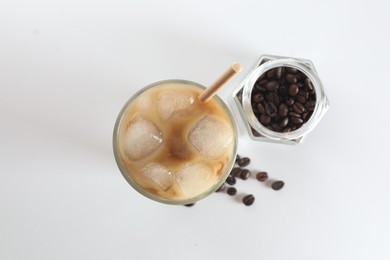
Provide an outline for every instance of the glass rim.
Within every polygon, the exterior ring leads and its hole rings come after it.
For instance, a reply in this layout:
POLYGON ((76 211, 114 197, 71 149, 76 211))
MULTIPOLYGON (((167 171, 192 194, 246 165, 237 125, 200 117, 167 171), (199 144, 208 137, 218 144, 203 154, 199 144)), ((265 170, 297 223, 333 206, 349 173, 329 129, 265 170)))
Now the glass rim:
POLYGON ((221 106, 228 116, 232 124, 234 138, 233 151, 231 160, 226 167, 226 171, 220 177, 218 182, 209 189, 197 196, 187 199, 180 199, 182 200, 166 198, 150 193, 135 182, 123 165, 118 146, 118 136, 121 124, 125 115, 125 113, 136 98, 146 91, 156 86, 168 83, 179 83, 191 85, 202 89, 206 89, 206 87, 198 83, 192 81, 179 79, 169 79, 167 80, 163 80, 152 83, 142 88, 133 94, 123 106, 118 115, 114 126, 112 143, 115 160, 118 167, 121 173, 128 183, 140 194, 152 200, 162 203, 176 205, 184 205, 196 202, 208 196, 214 192, 224 183, 235 163, 235 159, 237 154, 238 138, 238 132, 236 122, 232 113, 226 104, 218 95, 214 95, 214 97, 221 106))

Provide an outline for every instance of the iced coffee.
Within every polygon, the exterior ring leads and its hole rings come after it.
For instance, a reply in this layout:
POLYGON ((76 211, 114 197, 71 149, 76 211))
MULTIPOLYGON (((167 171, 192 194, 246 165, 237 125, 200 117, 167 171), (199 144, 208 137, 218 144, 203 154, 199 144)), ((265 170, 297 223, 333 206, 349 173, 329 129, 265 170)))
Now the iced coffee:
POLYGON ((207 102, 202 102, 197 98, 204 89, 201 85, 193 82, 177 80, 159 82, 146 87, 129 100, 122 110, 117 120, 114 132, 114 152, 119 167, 123 175, 136 190, 150 198, 162 202, 176 204, 183 204, 195 201, 211 193, 223 183, 232 168, 235 159, 237 139, 236 127, 230 112, 224 103, 216 96, 207 102))

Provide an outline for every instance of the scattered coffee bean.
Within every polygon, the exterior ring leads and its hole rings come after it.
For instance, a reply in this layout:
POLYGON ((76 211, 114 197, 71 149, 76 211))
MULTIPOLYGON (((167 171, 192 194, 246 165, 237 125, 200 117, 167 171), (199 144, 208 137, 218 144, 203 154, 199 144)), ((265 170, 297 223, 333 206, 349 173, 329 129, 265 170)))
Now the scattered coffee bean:
POLYGON ((236 188, 232 187, 230 187, 227 189, 227 193, 232 196, 236 195, 237 192, 236 188))
POLYGON ((242 158, 237 162, 240 167, 245 167, 250 164, 250 159, 248 157, 244 157, 242 158))
POLYGON ((273 190, 279 190, 283 188, 284 184, 284 182, 282 181, 276 181, 274 182, 273 182, 271 186, 273 190))
POLYGON ((242 200, 245 205, 248 206, 252 205, 254 203, 255 199, 255 197, 251 194, 247 195, 242 199, 244 200, 242 200))
POLYGON ((229 175, 226 180, 225 182, 229 184, 230 185, 235 185, 236 183, 236 178, 234 176, 230 175, 229 175))
POLYGON ((242 169, 238 167, 234 167, 231 172, 230 175, 235 176, 233 177, 237 177, 240 176, 241 170, 242 169))
POLYGON ((189 203, 191 204, 186 204, 183 206, 190 207, 191 207, 195 205, 195 203, 189 203))
POLYGON ((237 162, 240 158, 240 154, 239 156, 237 153, 235 161, 237 164, 237 162))
POLYGON ((224 183, 214 192, 220 192, 224 191, 226 187, 224 183))
POLYGON ((258 172, 256 175, 256 179, 262 182, 266 181, 268 178, 268 173, 263 171, 264 172, 258 172))
POLYGON ((245 169, 244 168, 241 172, 239 177, 243 180, 247 180, 250 176, 251 174, 249 170, 245 169))

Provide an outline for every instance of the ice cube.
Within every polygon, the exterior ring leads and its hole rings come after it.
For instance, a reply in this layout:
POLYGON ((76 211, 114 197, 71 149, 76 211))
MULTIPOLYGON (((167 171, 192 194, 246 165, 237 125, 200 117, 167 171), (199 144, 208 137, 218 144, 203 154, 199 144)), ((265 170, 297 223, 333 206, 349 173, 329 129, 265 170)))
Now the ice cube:
POLYGON ((176 180, 180 188, 184 195, 190 197, 194 197, 199 195, 209 189, 212 185, 216 183, 217 180, 213 173, 213 168, 208 164, 204 162, 195 162, 197 163, 188 164, 178 171, 176 175, 176 180))
POLYGON ((194 107, 195 98, 192 93, 188 90, 182 89, 184 90, 178 90, 174 91, 168 90, 160 93, 157 104, 157 109, 160 116, 163 120, 172 120, 184 117, 190 114, 194 107))
POLYGON ((173 183, 173 179, 171 171, 168 168, 161 164, 156 163, 152 163, 145 166, 145 167, 141 169, 141 176, 145 178, 143 179, 154 188, 158 188, 165 191, 171 187, 173 183))
POLYGON ((155 124, 148 120, 144 119, 139 116, 131 121, 126 131, 124 138, 124 144, 125 150, 129 158, 133 160, 138 160, 147 156, 150 154, 160 146, 162 142, 162 134, 155 124))
POLYGON ((214 159, 219 157, 224 154, 228 147, 233 141, 233 136, 232 129, 224 122, 214 117, 209 116, 205 116, 196 123, 192 128, 189 134, 189 139, 192 145, 201 153, 207 157, 210 157, 214 159))

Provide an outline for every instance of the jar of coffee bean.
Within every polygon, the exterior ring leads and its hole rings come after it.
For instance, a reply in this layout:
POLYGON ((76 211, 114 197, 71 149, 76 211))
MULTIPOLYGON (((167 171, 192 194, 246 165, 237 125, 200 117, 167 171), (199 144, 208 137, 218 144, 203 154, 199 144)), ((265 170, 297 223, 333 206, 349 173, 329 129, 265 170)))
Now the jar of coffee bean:
POLYGON ((329 107, 329 103, 320 80, 312 62, 309 60, 286 57, 265 55, 261 57, 246 77, 234 94, 234 98, 247 127, 250 137, 255 140, 295 144, 301 142, 307 133, 313 130, 329 107))

